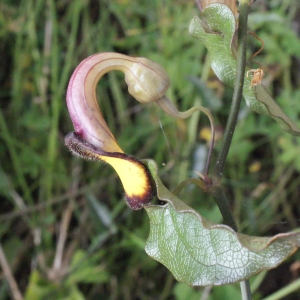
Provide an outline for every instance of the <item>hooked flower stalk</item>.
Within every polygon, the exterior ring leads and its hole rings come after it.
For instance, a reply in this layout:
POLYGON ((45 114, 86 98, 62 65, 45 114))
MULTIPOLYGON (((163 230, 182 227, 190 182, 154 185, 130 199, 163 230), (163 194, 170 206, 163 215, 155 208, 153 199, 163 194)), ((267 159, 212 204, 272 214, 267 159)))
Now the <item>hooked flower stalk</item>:
POLYGON ((96 92, 96 86, 100 78, 106 73, 113 70, 121 70, 125 75, 125 80, 128 86, 129 93, 138 101, 142 103, 156 102, 166 113, 176 118, 187 118, 194 112, 198 110, 204 111, 209 117, 213 128, 212 116, 208 110, 202 107, 195 107, 185 112, 179 112, 169 99, 165 95, 170 83, 167 75, 164 69, 157 64, 145 58, 132 57, 116 53, 100 53, 91 56, 81 62, 74 72, 69 82, 67 94, 67 104, 70 116, 72 120, 75 131, 68 134, 65 139, 65 143, 74 154, 87 159, 91 159, 100 160, 108 163, 115 169, 119 176, 124 188, 128 205, 133 209, 140 209, 151 202, 154 193, 151 176, 148 170, 142 162, 135 158, 125 153, 120 147, 105 121, 97 103, 96 92))

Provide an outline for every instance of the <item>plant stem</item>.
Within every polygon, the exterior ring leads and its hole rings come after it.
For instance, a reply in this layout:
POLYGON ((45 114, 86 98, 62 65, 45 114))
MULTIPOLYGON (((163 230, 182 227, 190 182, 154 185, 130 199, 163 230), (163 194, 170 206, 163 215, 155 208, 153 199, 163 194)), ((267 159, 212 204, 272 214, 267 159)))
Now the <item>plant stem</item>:
POLYGON ((245 73, 246 59, 247 32, 247 23, 249 7, 249 0, 240 0, 239 9, 239 17, 238 40, 238 49, 237 66, 237 70, 231 107, 229 116, 221 148, 215 168, 214 172, 214 176, 221 179, 231 143, 234 132, 236 125, 242 96, 244 80, 245 73))
POLYGON ((0 264, 2 268, 4 275, 5 276, 7 280, 13 296, 15 300, 23 300, 23 297, 20 291, 16 281, 14 277, 13 276, 11 269, 9 265, 6 257, 1 244, 0 245, 0 264))
POLYGON ((237 225, 234 218, 232 213, 231 212, 229 204, 224 190, 220 184, 216 184, 218 185, 213 185, 209 192, 213 197, 222 215, 224 224, 231 227, 234 231, 238 231, 237 225))
MULTIPOLYGON (((250 0, 239 0, 239 16, 238 39, 238 45, 237 68, 232 102, 230 112, 221 148, 215 168, 213 177, 218 181, 221 182, 224 168, 230 147, 236 125, 240 107, 243 89, 245 72, 246 60, 247 32, 247 26, 248 14, 250 6, 250 0)), ((237 231, 236 223, 232 214, 223 190, 220 185, 214 192, 215 199, 225 222, 235 230, 237 231)), ((252 299, 249 281, 245 279, 240 285, 243 300, 250 300, 252 299)))
POLYGON ((240 287, 242 296, 242 300, 252 300, 251 290, 250 287, 250 283, 248 279, 247 280, 240 282, 240 287))

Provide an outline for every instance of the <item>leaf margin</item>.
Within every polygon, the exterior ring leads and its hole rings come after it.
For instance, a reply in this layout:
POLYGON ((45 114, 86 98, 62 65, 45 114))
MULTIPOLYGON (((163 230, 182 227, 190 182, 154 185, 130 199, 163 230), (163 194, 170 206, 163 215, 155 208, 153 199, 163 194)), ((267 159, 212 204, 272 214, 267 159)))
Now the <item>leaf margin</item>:
MULTIPOLYGON (((150 172, 157 189, 157 197, 161 200, 167 203, 163 205, 150 205, 143 207, 145 208, 150 219, 150 232, 146 243, 145 250, 147 254, 167 267, 178 281, 183 282, 192 286, 215 285, 220 285, 238 282, 242 281, 264 270, 275 268, 298 249, 300 245, 300 232, 283 233, 270 237, 252 237, 236 232, 228 226, 221 224, 216 225, 203 217, 196 211, 187 205, 171 193, 162 183, 157 174, 157 164, 152 160, 143 160, 150 172), (275 259, 275 255, 279 256, 279 252, 275 249, 283 249, 282 245, 286 248, 286 252, 270 266, 263 266, 253 271, 248 272, 246 276, 239 277, 232 280, 221 278, 214 282, 200 282, 199 278, 196 281, 186 277, 191 276, 185 274, 189 273, 186 269, 184 275, 178 273, 178 260, 176 266, 176 255, 171 255, 173 260, 171 263, 159 258, 153 251, 153 244, 158 242, 154 240, 157 234, 153 232, 154 228, 158 223, 154 224, 155 222, 153 216, 155 212, 166 210, 168 215, 174 210, 179 215, 187 214, 201 222, 206 230, 225 230, 232 236, 236 237, 237 241, 245 248, 254 255, 266 250, 270 247, 274 247, 273 253, 271 256, 274 261, 275 259)), ((182 264, 181 256, 179 260, 182 264)), ((167 240, 164 237, 162 241, 167 240)))

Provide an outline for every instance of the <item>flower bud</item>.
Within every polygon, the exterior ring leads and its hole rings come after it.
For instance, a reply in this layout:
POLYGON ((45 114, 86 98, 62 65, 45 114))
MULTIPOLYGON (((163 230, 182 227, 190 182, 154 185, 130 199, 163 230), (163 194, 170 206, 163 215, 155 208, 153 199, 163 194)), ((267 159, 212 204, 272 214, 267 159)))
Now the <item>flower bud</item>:
POLYGON ((164 69, 159 65, 145 58, 135 58, 136 62, 132 64, 131 68, 125 72, 125 80, 128 86, 128 90, 131 95, 138 101, 142 103, 146 103, 155 102, 165 94, 170 84, 168 76, 164 69))

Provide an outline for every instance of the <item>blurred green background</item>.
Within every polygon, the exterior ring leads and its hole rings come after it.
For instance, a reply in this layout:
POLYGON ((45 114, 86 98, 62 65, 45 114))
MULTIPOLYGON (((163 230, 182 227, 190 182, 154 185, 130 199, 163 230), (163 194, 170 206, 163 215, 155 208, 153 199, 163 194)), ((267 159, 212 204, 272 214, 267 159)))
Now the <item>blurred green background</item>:
MULTIPOLYGON (((167 94, 180 110, 185 110, 196 104, 204 105, 212 111, 218 128, 218 138, 213 158, 214 164, 230 107, 232 92, 218 81, 210 69, 210 60, 203 45, 188 35, 189 20, 198 12, 192 0, 154 0, 150 1, 108 0, 25 0, 21 1, 1 0, 0 5, 0 106, 0 249, 6 260, 24 299, 203 299, 240 299, 239 284, 219 287, 192 288, 175 281, 167 269, 148 257, 143 249, 149 230, 149 220, 145 211, 132 211, 125 204, 122 186, 113 170, 108 165, 82 160, 72 156, 64 144, 64 136, 73 129, 66 107, 65 94, 69 78, 80 61, 94 53, 112 51, 135 56, 144 56, 160 64, 170 76, 171 86, 167 94)), ((300 140, 283 132, 272 119, 252 113, 243 103, 238 124, 227 163, 224 179, 235 217, 243 233, 261 236, 290 231, 300 227, 300 202, 300 140)), ((202 172, 207 150, 207 134, 209 123, 204 116, 195 115, 186 121, 175 120, 159 110, 155 104, 143 105, 135 101, 127 92, 122 73, 112 72, 103 77, 96 88, 99 104, 107 122, 122 148, 129 154, 139 158, 152 158, 158 163, 160 176, 166 186, 172 190, 183 180, 196 175, 194 171, 202 172)), ((300 4, 293 0, 259 0, 253 5, 248 27, 266 42, 264 51, 256 58, 262 65, 266 75, 264 83, 287 114, 300 126, 300 4)), ((274 270, 260 274, 251 279, 254 299, 261 299, 283 289, 299 276, 300 253, 296 254, 285 263, 274 270)), ((213 200, 193 185, 180 193, 181 198, 214 223, 223 221, 213 200)), ((12 299, 10 289, 4 273, 2 259, 0 271, 0 300, 12 299)), ((260 48, 260 43, 250 36, 248 49, 249 57, 260 48)), ((300 299, 300 291, 295 291, 287 296, 272 299, 300 299)))

